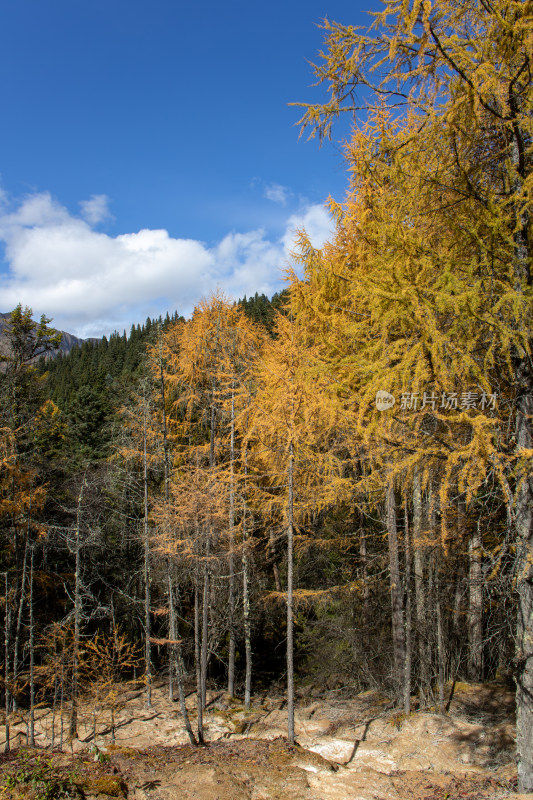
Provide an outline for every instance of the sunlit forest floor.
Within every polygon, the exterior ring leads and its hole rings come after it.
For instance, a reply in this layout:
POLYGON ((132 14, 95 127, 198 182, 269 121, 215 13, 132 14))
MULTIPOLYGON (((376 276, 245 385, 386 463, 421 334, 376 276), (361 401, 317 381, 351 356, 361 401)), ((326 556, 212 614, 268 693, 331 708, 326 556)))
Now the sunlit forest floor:
MULTIPOLYGON (((109 710, 102 710, 93 699, 80 706, 79 740, 67 742, 67 719, 63 726, 63 753, 50 751, 52 711, 40 707, 36 723, 36 749, 27 749, 25 721, 11 727, 11 742, 18 750, 2 759, 2 796, 51 800, 55 797, 127 797, 134 800, 364 800, 450 800, 468 798, 481 800, 526 797, 515 794, 516 770, 514 763, 514 699, 511 689, 500 684, 456 684, 447 714, 428 708, 403 716, 382 693, 368 692, 354 696, 344 689, 326 692, 309 685, 298 697, 296 717, 297 746, 292 747, 285 741, 286 711, 283 695, 272 693, 254 696, 251 710, 245 711, 240 701, 220 691, 210 691, 204 726, 209 746, 194 749, 189 745, 177 703, 169 699, 167 687, 160 682, 153 687, 151 708, 147 708, 143 686, 126 686, 116 700, 115 740, 113 744, 109 710)), ((190 693, 187 702, 194 727, 196 696, 190 693)), ((55 746, 60 744, 60 722, 56 713, 55 746)))

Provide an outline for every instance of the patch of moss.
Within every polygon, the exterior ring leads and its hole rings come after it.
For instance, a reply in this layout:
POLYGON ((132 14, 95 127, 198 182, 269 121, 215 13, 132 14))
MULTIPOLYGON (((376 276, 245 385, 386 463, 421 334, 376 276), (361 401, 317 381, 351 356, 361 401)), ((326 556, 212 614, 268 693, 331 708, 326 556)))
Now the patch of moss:
POLYGON ((210 713, 213 717, 219 718, 223 721, 228 723, 231 719, 233 714, 233 710, 223 709, 213 709, 210 713))
POLYGON ((393 726, 398 730, 400 730, 405 720, 409 718, 412 714, 407 714, 403 712, 398 712, 391 715, 388 720, 388 723, 393 726))
POLYGON ((115 744, 111 744, 106 747, 107 753, 114 754, 126 757, 134 757, 138 756, 139 751, 134 748, 115 744))
POLYGON ((104 795, 110 797, 118 797, 125 798, 127 795, 127 788, 125 783, 119 776, 113 775, 106 775, 97 777, 88 777, 81 783, 81 787, 84 793, 95 795, 104 795))

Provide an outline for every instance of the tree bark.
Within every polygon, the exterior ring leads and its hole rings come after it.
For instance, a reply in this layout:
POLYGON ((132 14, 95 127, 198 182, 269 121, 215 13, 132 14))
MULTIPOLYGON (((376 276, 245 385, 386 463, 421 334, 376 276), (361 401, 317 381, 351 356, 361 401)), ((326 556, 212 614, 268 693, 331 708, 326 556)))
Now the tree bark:
POLYGON ((148 708, 152 706, 151 697, 152 670, 151 657, 151 645, 150 640, 151 630, 150 607, 151 603, 150 570, 150 550, 148 516, 149 511, 148 498, 148 472, 147 449, 147 411, 146 384, 143 388, 143 508, 144 512, 143 519, 144 571, 144 587, 145 591, 144 604, 145 664, 146 698, 145 703, 148 708))
POLYGON ((200 659, 200 696, 202 709, 205 709, 206 705, 207 679, 208 655, 208 636, 209 614, 209 574, 208 563, 206 554, 203 567, 202 615, 202 629, 200 659))
POLYGON ((171 665, 174 660, 175 664, 176 680, 178 690, 180 709, 191 745, 196 746, 198 743, 192 729, 186 705, 184 683, 184 678, 185 672, 181 652, 181 643, 176 644, 178 635, 174 602, 174 589, 172 583, 172 578, 170 564, 168 559, 167 568, 167 574, 169 605, 169 637, 170 641, 169 650, 169 661, 171 665))
POLYGON ((438 703, 440 712, 443 713, 445 709, 444 693, 445 673, 445 655, 444 638, 442 620, 442 616, 440 592, 440 584, 438 576, 438 565, 436 562, 434 566, 435 570, 436 612, 437 622, 437 647, 438 669, 438 703))
POLYGON ((294 724, 294 650, 293 631, 294 627, 293 614, 293 578, 294 500, 294 452, 293 443, 291 442, 289 448, 288 477, 287 541, 287 697, 288 719, 288 742, 294 744, 295 737, 294 724))
POLYGON ((200 619, 199 596, 198 575, 196 579, 194 595, 194 640, 195 660, 196 682, 197 706, 197 726, 198 740, 199 744, 204 744, 202 691, 201 688, 202 683, 201 672, 200 619))
POLYGON ((426 608, 426 600, 424 582, 425 548, 422 541, 423 509, 421 483, 418 470, 414 474, 413 489, 413 535, 412 540, 414 575, 416 630, 418 646, 420 691, 419 692, 421 703, 423 703, 429 692, 429 658, 427 637, 426 608))
POLYGON ((169 657, 168 661, 169 671, 169 681, 168 685, 169 699, 172 703, 174 699, 174 693, 173 678, 175 669, 176 657, 176 649, 173 643, 177 638, 177 633, 176 614, 174 604, 174 594, 171 570, 171 563, 169 558, 166 559, 167 577, 168 613, 169 617, 168 632, 171 643, 169 646, 169 657))
POLYGON ((482 679, 483 653, 482 626, 482 612, 483 608, 482 593, 482 542, 478 524, 470 536, 468 547, 469 567, 469 596, 468 619, 468 676, 470 681, 477 682, 482 679))
POLYGON ((234 696, 235 668, 235 654, 236 650, 235 641, 235 558, 234 554, 235 542, 235 498, 234 475, 235 447, 235 397, 234 386, 232 386, 231 403, 230 436, 230 483, 229 506, 229 595, 228 602, 229 624, 228 669, 228 681, 227 690, 230 696, 234 696))
POLYGON ((280 575, 277 560, 277 556, 274 535, 272 530, 270 527, 269 532, 269 550, 270 556, 272 560, 272 566, 274 581, 275 588, 277 592, 281 593, 282 589, 280 575))
MULTIPOLYGON (((517 575, 516 587, 518 596, 517 651, 516 655, 517 717, 517 751, 519 792, 533 792, 533 479, 531 474, 525 474, 520 484, 517 493, 515 504, 516 525, 518 542, 517 575)), ((520 381, 516 429, 517 449, 530 449, 533 445, 533 438, 531 434, 531 422, 533 418, 533 404, 532 375, 528 364, 522 364, 518 370, 518 376, 520 381)))
MULTIPOLYGON (((517 759, 519 792, 533 792, 533 477, 527 471, 519 482, 515 499, 515 512, 517 539, 517 576, 518 610, 516 651, 517 759)), ((531 288, 531 248, 529 238, 530 219, 523 192, 524 180, 529 177, 525 152, 530 133, 521 129, 519 114, 521 107, 521 99, 515 92, 519 87, 510 86, 509 97, 511 110, 514 116, 510 151, 513 170, 513 191, 515 198, 515 229, 514 276, 516 293, 521 294, 531 288)), ((530 353, 518 352, 515 356, 515 382, 517 394, 516 417, 516 448, 518 454, 533 447, 533 371, 530 353)))
POLYGON ((405 659, 405 649, 404 624, 402 602, 402 592, 399 563, 399 557, 395 494, 393 483, 389 481, 386 492, 386 523, 388 535, 388 542, 392 623, 393 655, 394 674, 393 679, 400 697, 401 695, 399 689, 403 682, 405 659))
POLYGON ((244 627, 245 651, 245 709, 249 711, 251 700, 252 653, 251 644, 251 628, 250 611, 249 578, 248 539, 247 516, 247 488, 246 484, 247 472, 247 451, 245 451, 244 458, 244 473, 245 483, 243 493, 243 513, 242 530, 243 540, 242 559, 243 581, 243 605, 244 627))
POLYGON ((34 672, 35 656, 35 640, 34 619, 33 600, 34 578, 34 548, 32 545, 30 559, 29 590, 29 596, 28 600, 29 606, 29 652, 30 656, 29 677, 30 702, 29 723, 29 746, 35 746, 35 676, 34 672))
POLYGON ((368 566, 367 543, 364 527, 364 519, 362 514, 358 512, 357 516, 359 520, 359 556, 361 564, 362 578, 363 627, 365 631, 368 629, 369 621, 369 607, 370 593, 368 575, 368 566))
MULTIPOLYGON (((28 557, 30 545, 30 518, 28 517, 26 530, 21 581, 17 617, 16 622, 14 643, 13 650, 13 668, 12 672, 13 682, 13 695, 12 697, 13 709, 16 709, 17 702, 16 699, 17 688, 16 684, 18 676, 19 658, 20 642, 22 631, 22 620, 25 602, 26 602, 26 590, 28 566, 28 557)), ((31 508, 31 500, 30 502, 30 510, 31 508)))
POLYGON ((5 606, 4 625, 5 623, 4 642, 4 673, 5 695, 5 739, 4 752, 7 753, 10 751, 10 732, 9 713, 10 709, 9 670, 9 630, 10 626, 8 572, 4 573, 5 606))
POLYGON ((410 714, 411 708, 412 656, 412 616, 411 593, 411 550, 409 526, 408 513, 408 504, 406 498, 404 506, 405 521, 404 526, 405 554, 405 594, 406 598, 405 607, 405 657, 403 677, 403 689, 404 711, 406 715, 410 714))
POLYGON ((75 540, 75 575, 74 598, 74 635, 72 661, 72 702, 69 729, 69 734, 71 738, 76 738, 78 734, 78 698, 79 668, 79 654, 81 619, 81 583, 80 578, 81 556, 81 533, 82 503, 84 490, 86 486, 86 475, 84 474, 82 480, 78 497, 76 517, 75 540))

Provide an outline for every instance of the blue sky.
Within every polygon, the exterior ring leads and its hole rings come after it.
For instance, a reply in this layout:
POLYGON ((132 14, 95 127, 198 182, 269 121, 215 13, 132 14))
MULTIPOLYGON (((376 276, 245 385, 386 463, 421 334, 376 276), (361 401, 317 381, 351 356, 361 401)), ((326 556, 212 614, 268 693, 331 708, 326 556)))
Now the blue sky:
POLYGON ((206 2, 195 5, 174 0, 5 0, 0 5, 0 95, 3 114, 0 133, 0 311, 9 311, 18 301, 54 318, 56 326, 82 336, 103 335, 168 310, 188 314, 196 301, 219 286, 232 296, 278 290, 296 226, 305 225, 318 247, 331 227, 323 205, 329 193, 342 200, 347 179, 339 146, 298 138, 298 110, 288 102, 321 100, 308 60, 315 60, 324 35, 316 26, 324 17, 367 26, 372 5, 336 0, 308 0, 304 2, 206 2))

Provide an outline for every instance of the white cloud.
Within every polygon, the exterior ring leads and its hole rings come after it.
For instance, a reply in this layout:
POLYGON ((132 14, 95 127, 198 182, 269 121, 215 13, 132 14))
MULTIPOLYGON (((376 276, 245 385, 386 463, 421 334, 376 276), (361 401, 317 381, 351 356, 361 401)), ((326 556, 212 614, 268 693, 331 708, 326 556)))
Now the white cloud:
POLYGON ((332 218, 323 205, 315 204, 308 207, 298 214, 291 215, 287 223, 287 227, 286 232, 283 238, 283 242, 286 250, 290 252, 294 247, 297 232, 304 229, 309 237, 313 247, 318 249, 322 248, 325 242, 330 239, 334 230, 334 224, 332 218))
POLYGON ((95 225, 106 219, 111 217, 108 206, 109 198, 104 194, 99 195, 92 195, 90 199, 85 201, 80 201, 79 205, 80 205, 84 219, 91 225, 95 225))
POLYGON ((266 186, 264 192, 264 197, 274 202, 285 206, 288 200, 293 194, 285 187, 277 183, 273 183, 266 186))
POLYGON ((43 313, 53 317, 55 326, 83 337, 102 335, 175 309, 186 316, 202 296, 207 295, 218 286, 233 297, 252 294, 256 291, 271 294, 280 288, 281 271, 287 263, 295 228, 305 225, 315 245, 320 247, 331 228, 331 220, 322 206, 310 206, 288 220, 286 232, 281 238, 270 239, 262 229, 241 233, 231 232, 212 248, 197 240, 172 238, 166 230, 145 230, 113 236, 93 230, 107 212, 107 197, 98 195, 80 204, 84 218, 73 216, 47 193, 28 195, 11 214, 0 209, 0 241, 4 243, 8 272, 0 275, 0 311, 9 311, 20 302, 31 307, 36 315, 43 313))

